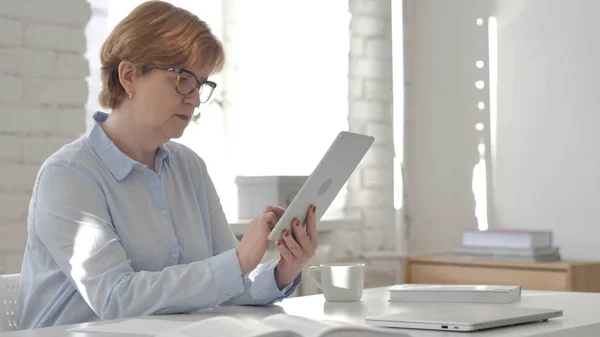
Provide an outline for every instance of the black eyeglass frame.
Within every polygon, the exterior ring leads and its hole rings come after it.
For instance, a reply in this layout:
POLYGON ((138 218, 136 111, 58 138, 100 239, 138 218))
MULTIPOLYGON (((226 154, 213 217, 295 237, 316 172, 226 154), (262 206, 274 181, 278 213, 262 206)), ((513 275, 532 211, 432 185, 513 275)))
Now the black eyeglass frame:
POLYGON ((215 82, 207 80, 202 82, 198 80, 198 79, 194 73, 184 68, 172 67, 168 67, 166 68, 155 68, 157 69, 165 71, 177 73, 178 76, 176 81, 175 88, 176 92, 182 95, 186 95, 190 94, 196 90, 199 92, 199 96, 201 97, 200 92, 200 88, 204 85, 208 85, 211 89, 211 91, 207 98, 203 101, 201 98, 201 103, 206 103, 212 96, 217 85, 215 82), (182 73, 188 73, 193 76, 197 83, 189 92, 185 93, 179 90, 179 84, 181 77, 182 73))

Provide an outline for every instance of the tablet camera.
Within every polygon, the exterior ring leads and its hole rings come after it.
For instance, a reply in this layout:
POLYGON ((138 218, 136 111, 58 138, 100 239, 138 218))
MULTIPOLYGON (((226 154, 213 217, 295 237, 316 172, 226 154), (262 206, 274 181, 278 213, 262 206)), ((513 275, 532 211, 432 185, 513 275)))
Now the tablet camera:
POLYGON ((332 178, 328 179, 324 182, 322 184, 319 188, 318 191, 318 195, 319 197, 325 194, 330 187, 332 182, 332 178))

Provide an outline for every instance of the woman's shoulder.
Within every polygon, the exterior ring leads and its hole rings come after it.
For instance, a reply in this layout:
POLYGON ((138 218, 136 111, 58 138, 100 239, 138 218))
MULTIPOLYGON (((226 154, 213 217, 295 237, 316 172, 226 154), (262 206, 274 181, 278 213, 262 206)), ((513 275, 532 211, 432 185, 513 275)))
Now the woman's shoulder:
POLYGON ((85 135, 80 137, 70 142, 63 145, 53 153, 47 157, 40 167, 38 175, 47 170, 47 168, 60 166, 64 167, 68 167, 77 171, 84 172, 89 172, 91 167, 95 166, 94 161, 94 153, 88 141, 87 143, 85 135))

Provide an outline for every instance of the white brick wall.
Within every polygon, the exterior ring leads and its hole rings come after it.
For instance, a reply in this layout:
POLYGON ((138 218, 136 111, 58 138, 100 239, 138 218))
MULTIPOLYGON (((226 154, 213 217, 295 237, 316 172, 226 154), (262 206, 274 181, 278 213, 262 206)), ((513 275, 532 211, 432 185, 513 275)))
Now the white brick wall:
MULTIPOLYGON (((395 248, 394 236, 395 226, 393 170, 393 139, 392 54, 391 17, 391 0, 349 0, 351 16, 350 32, 349 79, 348 96, 350 130, 375 136, 375 143, 366 155, 348 185, 348 208, 353 211, 359 211, 365 220, 365 226, 359 235, 360 241, 356 247, 356 235, 352 234, 340 241, 346 241, 355 246, 337 251, 348 256, 339 256, 340 259, 356 258, 366 251, 391 250, 395 248)), ((401 266, 399 261, 390 268, 390 264, 369 265, 366 284, 388 284, 394 282, 395 271, 401 266)))
POLYGON ((0 17, 0 32, 2 32, 2 35, 0 35, 0 44, 8 46, 17 46, 22 44, 23 38, 23 26, 22 22, 12 19, 0 17))
POLYGON ((20 77, 12 75, 0 75, 0 86, 3 90, 0 90, 0 103, 15 103, 20 101, 22 94, 23 81, 20 77))
POLYGON ((90 16, 90 8, 87 0, 58 0, 50 1, 28 0, 3 0, 0 9, 0 273, 19 272, 21 258, 26 236, 26 217, 33 183, 40 164, 59 147, 80 135, 85 129, 85 114, 84 105, 87 98, 87 86, 85 79, 89 72, 87 62, 83 54, 85 50, 85 28, 90 16))
POLYGON ((0 50, 0 57, 7 62, 1 65, 0 66, 0 71, 10 74, 15 74, 41 76, 50 76, 54 74, 56 62, 56 56, 55 52, 48 50, 38 50, 22 48, 5 48, 0 50))

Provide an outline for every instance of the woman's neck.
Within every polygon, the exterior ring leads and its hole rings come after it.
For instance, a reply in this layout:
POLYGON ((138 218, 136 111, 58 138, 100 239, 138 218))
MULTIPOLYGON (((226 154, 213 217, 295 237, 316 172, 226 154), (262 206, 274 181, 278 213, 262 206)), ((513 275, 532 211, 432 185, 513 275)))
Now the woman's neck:
POLYGON ((114 110, 105 122, 101 124, 104 131, 117 147, 123 153, 134 160, 146 166, 154 172, 155 168, 154 162, 156 151, 162 142, 155 141, 150 132, 143 129, 133 120, 129 118, 126 112, 114 110))

